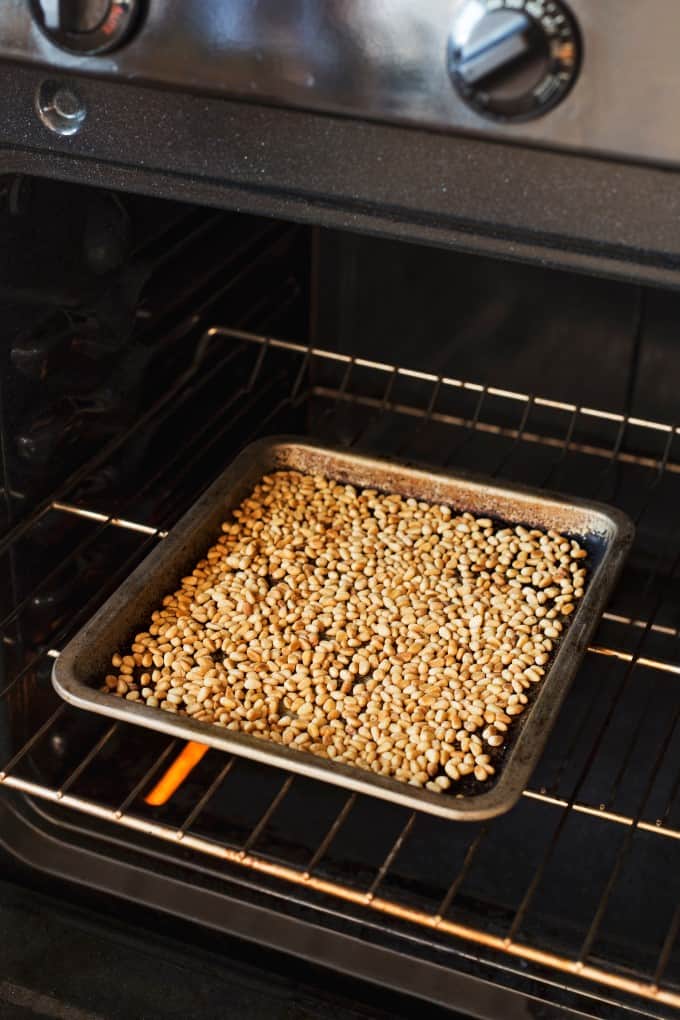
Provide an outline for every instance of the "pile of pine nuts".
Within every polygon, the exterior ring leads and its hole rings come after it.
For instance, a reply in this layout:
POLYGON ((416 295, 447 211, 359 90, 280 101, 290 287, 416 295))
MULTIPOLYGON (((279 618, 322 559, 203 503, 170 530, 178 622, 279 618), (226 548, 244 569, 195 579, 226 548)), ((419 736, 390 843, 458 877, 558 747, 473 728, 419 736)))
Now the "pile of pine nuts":
POLYGON ((578 542, 551 531, 505 526, 439 505, 335 482, 324 477, 284 469, 265 476, 223 526, 221 538, 152 617, 147 631, 138 633, 127 654, 114 654, 105 689, 122 698, 270 740, 441 793, 467 775, 484 782, 492 775, 511 726, 528 705, 532 687, 541 683, 554 649, 585 588, 587 554, 578 542))

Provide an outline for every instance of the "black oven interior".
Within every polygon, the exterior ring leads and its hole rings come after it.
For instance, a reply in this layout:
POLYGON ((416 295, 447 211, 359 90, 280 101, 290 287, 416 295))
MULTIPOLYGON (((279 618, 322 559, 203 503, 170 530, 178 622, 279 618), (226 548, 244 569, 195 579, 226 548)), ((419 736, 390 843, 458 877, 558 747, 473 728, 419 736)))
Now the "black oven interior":
POLYGON ((653 1016, 671 1016, 680 999, 680 874, 675 860, 680 832, 680 604, 678 504, 680 488, 678 293, 543 267, 12 174, 0 180, 0 284, 4 323, 0 376, 0 555, 2 562, 0 676, 0 807, 5 848, 38 868, 227 931, 285 944, 290 951, 374 979, 378 951, 394 986, 420 982, 419 994, 445 1002, 429 971, 493 973, 509 987, 530 979, 538 997, 565 986, 591 1016, 639 1008, 653 1016), (143 799, 182 748, 167 737, 76 711, 60 703, 50 685, 51 664, 59 650, 247 441, 276 433, 291 433, 434 465, 450 465, 614 503, 627 511, 638 527, 635 548, 528 790, 512 813, 485 824, 453 824, 210 751, 163 807, 150 808, 143 799), (347 951, 348 940, 359 940, 365 954, 347 951))

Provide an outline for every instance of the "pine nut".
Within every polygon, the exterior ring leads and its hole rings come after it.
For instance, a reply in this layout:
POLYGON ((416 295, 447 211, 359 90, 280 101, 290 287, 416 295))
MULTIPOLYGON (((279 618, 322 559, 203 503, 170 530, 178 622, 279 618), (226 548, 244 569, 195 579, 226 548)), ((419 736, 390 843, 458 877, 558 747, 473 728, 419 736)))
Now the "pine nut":
POLYGON ((470 774, 481 784, 495 774, 499 751, 545 674, 553 651, 586 587, 587 550, 553 531, 496 525, 493 520, 403 497, 355 487, 286 469, 265 476, 221 528, 220 538, 135 638, 127 654, 116 652, 102 688, 115 696, 286 745, 442 793, 470 774))

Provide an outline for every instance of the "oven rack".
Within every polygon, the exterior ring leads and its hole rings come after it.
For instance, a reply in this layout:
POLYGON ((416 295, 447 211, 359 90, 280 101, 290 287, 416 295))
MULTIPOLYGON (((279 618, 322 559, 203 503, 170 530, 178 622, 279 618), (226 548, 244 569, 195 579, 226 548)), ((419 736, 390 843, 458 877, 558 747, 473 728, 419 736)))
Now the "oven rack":
POLYGON ((390 923, 428 932, 444 949, 456 944, 521 960, 538 973, 560 972, 564 981, 592 983, 593 993, 643 1000, 653 1016, 680 1007, 678 944, 680 902, 672 902, 639 961, 629 945, 621 957, 602 936, 611 907, 621 901, 620 885, 634 883, 639 847, 663 868, 680 838, 680 689, 677 685, 680 590, 674 591, 680 555, 680 533, 671 512, 680 486, 680 427, 423 372, 234 329, 210 327, 197 345, 202 372, 189 374, 174 387, 171 401, 161 400, 95 458, 97 465, 124 455, 126 446, 152 428, 175 435, 172 425, 185 400, 202 405, 203 425, 183 438, 151 477, 155 486, 167 477, 188 483, 176 505, 157 508, 146 520, 135 516, 140 493, 123 495, 113 508, 79 496, 89 464, 0 539, 0 554, 8 558, 46 518, 76 519, 85 529, 65 553, 68 559, 89 552, 118 533, 126 536, 126 557, 107 560, 107 579, 84 599, 73 616, 36 642, 25 638, 23 620, 39 592, 60 573, 65 561, 57 562, 30 591, 21 594, 0 624, 11 670, 0 692, 0 705, 19 703, 39 686, 42 719, 0 764, 0 785, 140 839, 154 841, 296 888, 300 896, 319 896, 350 911, 371 911, 390 923), (460 865, 431 904, 414 906, 408 883, 400 877, 399 861, 420 818, 407 810, 370 881, 360 884, 352 867, 329 879, 322 864, 360 799, 349 794, 304 864, 260 847, 297 780, 268 769, 276 788, 268 805, 240 843, 200 835, 198 822, 238 762, 212 754, 214 768, 198 800, 177 825, 145 806, 142 796, 180 749, 171 739, 113 806, 78 792, 82 781, 96 775, 108 748, 134 738, 129 725, 101 723, 59 702, 44 681, 46 667, 65 642, 181 514, 213 475, 188 476, 187 466, 197 459, 216 467, 257 435, 291 430, 291 423, 321 438, 422 460, 421 450, 444 452, 448 463, 619 503, 635 519, 639 532, 631 562, 558 723, 560 750, 549 748, 521 808, 541 831, 542 848, 529 881, 498 923, 471 908, 465 885, 504 820, 473 827, 461 837, 460 865), (546 882, 560 882, 567 832, 577 818, 593 842, 606 830, 611 858, 587 918, 562 946, 553 932, 547 942, 526 935, 546 882), (32 757, 69 721, 92 734, 86 750, 52 781, 36 776, 32 757), (208 393, 214 380, 230 381, 230 388, 208 393), (631 698, 638 711, 632 727, 628 718, 631 698), (611 733, 628 735, 612 747, 611 733), (643 747, 651 731, 657 740, 643 747))

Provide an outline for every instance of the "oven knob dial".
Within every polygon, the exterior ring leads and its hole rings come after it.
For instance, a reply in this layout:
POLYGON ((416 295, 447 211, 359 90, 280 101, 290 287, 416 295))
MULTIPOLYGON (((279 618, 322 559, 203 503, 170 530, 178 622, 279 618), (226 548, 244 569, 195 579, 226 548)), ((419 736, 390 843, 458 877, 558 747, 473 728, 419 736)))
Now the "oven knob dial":
POLYGON ((129 38, 139 22, 143 5, 142 0, 30 0, 36 23, 51 42, 67 52, 83 55, 96 55, 113 50, 129 38))
POLYGON ((581 54, 581 43, 577 25, 568 8, 557 0, 464 0, 455 17, 448 45, 448 68, 455 87, 464 101, 480 115, 500 121, 522 121, 538 116, 554 106, 564 98, 577 76, 581 54))

